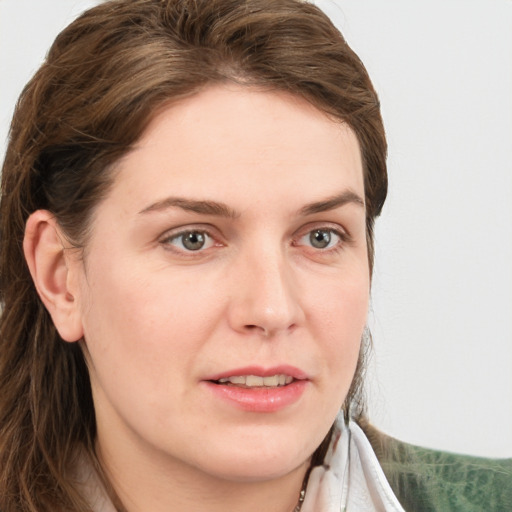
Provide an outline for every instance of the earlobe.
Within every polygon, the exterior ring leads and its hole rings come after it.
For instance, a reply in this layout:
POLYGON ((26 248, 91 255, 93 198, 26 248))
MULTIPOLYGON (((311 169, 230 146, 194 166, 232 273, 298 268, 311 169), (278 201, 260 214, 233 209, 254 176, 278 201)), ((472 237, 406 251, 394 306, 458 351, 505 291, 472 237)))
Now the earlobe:
POLYGON ((38 210, 27 219, 23 247, 26 260, 37 291, 41 299, 49 313, 60 335, 65 341, 73 342, 83 338, 83 329, 75 290, 70 289, 71 277, 71 270, 68 264, 69 257, 66 253, 64 243, 65 239, 61 233, 55 217, 47 210, 38 210))

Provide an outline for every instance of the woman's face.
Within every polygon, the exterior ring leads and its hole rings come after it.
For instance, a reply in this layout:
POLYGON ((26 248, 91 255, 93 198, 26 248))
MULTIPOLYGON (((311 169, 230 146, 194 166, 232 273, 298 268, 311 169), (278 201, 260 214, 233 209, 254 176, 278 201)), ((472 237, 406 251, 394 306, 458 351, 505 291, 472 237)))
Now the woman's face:
POLYGON ((91 238, 83 262, 77 259, 70 269, 70 285, 77 304, 86 344, 97 420, 99 445, 104 457, 117 460, 117 464, 158 463, 187 467, 232 480, 254 480, 278 477, 305 463, 328 431, 348 391, 355 371, 361 337, 366 320, 369 288, 362 163, 357 138, 348 126, 334 122, 303 100, 283 93, 261 92, 237 86, 214 86, 164 111, 154 119, 134 150, 120 161, 112 189, 94 213, 91 238))

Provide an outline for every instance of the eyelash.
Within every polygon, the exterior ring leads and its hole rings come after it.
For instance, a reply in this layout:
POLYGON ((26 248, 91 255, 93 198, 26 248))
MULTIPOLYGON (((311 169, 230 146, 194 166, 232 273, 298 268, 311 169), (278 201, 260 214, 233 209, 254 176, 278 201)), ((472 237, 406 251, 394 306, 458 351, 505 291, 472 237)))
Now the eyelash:
MULTIPOLYGON (((159 241, 168 250, 172 251, 192 257, 198 256, 212 247, 217 246, 223 246, 222 242, 217 242, 215 237, 209 230, 199 227, 196 229, 185 229, 178 232, 168 234, 159 241), (201 246, 196 250, 190 249, 184 246, 184 236, 193 234, 207 237, 206 238, 207 247, 201 246), (181 247, 177 247, 173 242, 180 241, 181 247)), ((351 239, 350 235, 345 231, 328 226, 316 226, 305 231, 303 231, 300 235, 292 239, 292 245, 296 248, 307 244, 301 244, 300 241, 308 237, 310 241, 313 233, 318 233, 322 232, 327 233, 331 238, 333 234, 338 240, 330 247, 331 240, 326 248, 315 247, 309 244, 309 249, 319 253, 335 253, 343 249, 345 243, 350 243, 351 239)))

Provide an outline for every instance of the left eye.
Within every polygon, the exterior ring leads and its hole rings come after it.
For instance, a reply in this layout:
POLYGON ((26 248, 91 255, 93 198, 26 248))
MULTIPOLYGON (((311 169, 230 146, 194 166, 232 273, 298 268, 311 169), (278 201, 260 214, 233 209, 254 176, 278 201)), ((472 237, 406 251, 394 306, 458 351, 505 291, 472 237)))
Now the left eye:
POLYGON ((309 245, 313 248, 323 250, 332 248, 339 244, 342 239, 339 233, 332 229, 323 228, 321 229, 315 229, 309 232, 303 236, 299 239, 299 245, 309 245))
POLYGON ((167 238, 166 243, 174 246, 183 251, 198 251, 206 249, 214 245, 214 241, 208 233, 204 231, 185 231, 167 238))

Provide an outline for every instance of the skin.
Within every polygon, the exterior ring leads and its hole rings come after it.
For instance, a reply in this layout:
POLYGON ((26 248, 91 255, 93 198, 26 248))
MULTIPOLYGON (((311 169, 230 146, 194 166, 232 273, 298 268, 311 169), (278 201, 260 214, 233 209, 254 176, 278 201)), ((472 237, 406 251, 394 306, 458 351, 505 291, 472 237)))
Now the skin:
MULTIPOLYGON (((130 512, 179 510, 183 511, 258 510, 287 512, 293 510, 310 457, 328 431, 348 391, 356 366, 361 336, 366 322, 369 291, 362 162, 356 136, 346 124, 335 122, 303 100, 287 94, 226 85, 209 88, 159 113, 135 148, 117 166, 114 185, 93 216, 91 236, 83 259, 65 248, 65 239, 48 212, 36 212, 28 222, 25 250, 38 290, 64 339, 74 341, 84 336, 98 426, 97 451, 118 493, 130 512), (204 380, 212 375, 253 364, 266 368, 287 363, 307 375, 304 391, 294 403, 271 413, 245 411, 211 393, 204 380), (206 243, 200 250, 186 250, 181 234, 199 231, 206 243), (184 201, 222 203, 224 210, 192 211, 184 201), (331 240, 326 248, 313 247, 311 232, 318 229, 331 240), (341 196, 345 199, 326 206, 324 202, 341 196)), ((203 203, 192 205, 194 210, 206 210, 203 203)))

